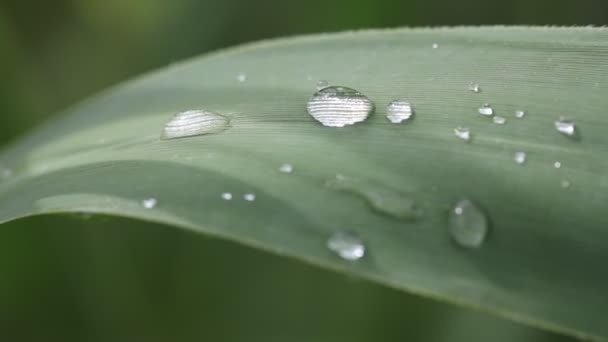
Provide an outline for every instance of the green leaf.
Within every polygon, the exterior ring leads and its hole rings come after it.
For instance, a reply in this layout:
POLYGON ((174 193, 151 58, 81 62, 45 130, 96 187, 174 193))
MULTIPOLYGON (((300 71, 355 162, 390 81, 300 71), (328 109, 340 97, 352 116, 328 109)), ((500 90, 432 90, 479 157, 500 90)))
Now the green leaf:
POLYGON ((608 337, 608 274, 602 262, 608 258, 608 150, 608 99, 606 95, 608 68, 608 30, 588 28, 489 28, 419 29, 355 32, 271 41, 236 48, 174 66, 120 86, 69 111, 3 152, 0 162, 14 173, 0 185, 0 222, 38 214, 72 212, 104 213, 164 223, 224 238, 323 267, 363 277, 394 288, 479 309, 525 323, 576 336, 598 340, 608 337), (367 121, 343 128, 325 128, 306 113, 306 103, 319 79, 357 89, 376 103, 376 112, 367 121), (491 229, 484 243, 477 249, 462 249, 451 240, 447 229, 450 207, 463 197, 472 200, 486 216, 491 229), (232 128, 220 133, 182 139, 160 140, 162 128, 175 112, 202 108, 229 116, 232 128), (367 255, 358 262, 343 261, 325 248, 327 238, 339 228, 357 232, 367 246, 367 255), (395 98, 412 102, 416 117, 406 124, 391 124, 385 117, 385 106, 395 98), (562 115, 575 121, 578 134, 575 140, 558 133, 553 124, 562 115), (481 104, 490 102, 497 114, 507 118, 507 124, 498 126, 476 112, 481 104), (471 127, 472 140, 468 143, 457 138, 452 131, 458 126, 471 127), (395 214, 414 203, 422 215, 395 214), (155 209, 144 209, 140 203, 148 197, 159 200, 155 209), (528 159, 522 166, 514 162, 514 152, 525 151, 528 159), (277 170, 283 162, 295 165, 290 175, 277 170), (334 186, 337 173, 349 179, 347 186, 334 186), (468 90, 470 81, 480 83, 480 94, 468 90), (242 199, 243 193, 256 193, 253 203, 242 199), (515 110, 526 110, 525 118, 515 119, 515 110), (232 201, 221 199, 222 192, 232 192, 232 201), (243 83, 237 79, 242 72, 247 76, 243 83))

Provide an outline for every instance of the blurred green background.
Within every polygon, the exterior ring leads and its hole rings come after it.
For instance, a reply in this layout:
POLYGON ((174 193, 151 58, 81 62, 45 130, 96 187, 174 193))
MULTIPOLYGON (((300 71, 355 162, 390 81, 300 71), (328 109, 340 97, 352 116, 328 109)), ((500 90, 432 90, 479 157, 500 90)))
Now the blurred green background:
MULTIPOLYGON (((202 341, 373 341, 377 340, 450 341, 540 341, 569 340, 482 315, 425 300, 224 242, 161 226, 107 217, 40 217, 7 224, 0 229, 0 341, 202 341)), ((601 0, 511 0, 334 0, 330 1, 240 0, 58 0, 52 1, 0 0, 0 146, 5 145, 66 107, 122 80, 208 51, 258 39, 308 33, 379 27, 500 24, 537 25, 603 25, 608 23, 608 2, 601 0)))

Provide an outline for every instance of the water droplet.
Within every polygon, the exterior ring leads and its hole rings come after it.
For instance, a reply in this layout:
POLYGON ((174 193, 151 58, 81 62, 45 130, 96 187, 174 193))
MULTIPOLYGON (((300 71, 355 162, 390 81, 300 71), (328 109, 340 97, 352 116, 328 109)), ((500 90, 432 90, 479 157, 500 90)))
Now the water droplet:
POLYGON ((471 133, 469 128, 468 127, 464 127, 461 126, 454 128, 454 132, 457 137, 466 141, 469 141, 471 138, 471 133))
POLYGON ((255 201, 256 197, 257 196, 253 193, 247 193, 243 195, 243 199, 247 201, 251 202, 255 201))
POLYGON ((478 110, 479 114, 486 116, 490 116, 494 114, 493 107, 492 109, 491 105, 486 103, 486 104, 481 105, 478 110))
POLYGON ((217 113, 205 110, 190 110, 178 113, 165 125, 161 138, 164 139, 170 139, 217 133, 221 132, 229 128, 230 121, 228 117, 217 113))
POLYGON ((336 254, 342 259, 350 261, 357 261, 365 256, 366 248, 363 242, 357 234, 349 231, 341 231, 336 232, 327 240, 326 244, 327 248, 336 254))
POLYGON ((406 101, 396 100, 389 103, 387 107, 387 114, 386 116, 390 122, 395 123, 400 123, 408 120, 412 117, 413 113, 410 103, 406 101))
POLYGON ((469 200, 463 199, 456 203, 451 212, 448 219, 448 230, 453 240, 459 245, 466 248, 479 248, 483 243, 487 235, 488 229, 488 225, 486 217, 482 211, 469 200))
POLYGON ((225 192, 221 194, 221 198, 224 200, 228 201, 232 200, 233 196, 232 193, 228 192, 225 192))
POLYGON ((480 88, 479 84, 475 83, 470 83, 468 89, 471 91, 475 93, 477 93, 481 92, 481 88, 480 88))
POLYGON ((349 192, 364 198, 370 207, 380 213, 404 220, 415 220, 419 219, 423 216, 423 212, 417 205, 416 201, 408 194, 399 192, 392 188, 341 175, 337 175, 336 178, 330 180, 325 184, 329 188, 349 192))
POLYGON ((142 207, 143 207, 146 209, 151 209, 155 208, 158 203, 157 199, 153 198, 146 198, 148 199, 144 199, 141 203, 142 207))
POLYGON ((432 46, 433 49, 437 49, 439 46, 439 44, 435 43, 433 43, 432 46))
POLYGON ((559 121, 555 121, 555 128, 561 133, 568 136, 574 136, 576 132, 575 124, 571 121, 564 118, 565 117, 560 117, 559 121))
POLYGON ((506 123, 507 119, 505 117, 499 116, 494 116, 493 118, 493 122, 496 124, 500 125, 504 125, 506 123))
POLYGON ((285 163, 287 164, 284 164, 279 167, 279 171, 283 173, 292 173, 294 168, 293 169, 293 165, 291 164, 285 163))
POLYGON ((247 79, 247 74, 243 73, 241 73, 237 75, 237 80, 242 83, 246 81, 247 79))
POLYGON ((518 118, 524 118, 525 114, 526 114, 525 111, 521 110, 517 110, 516 112, 515 110, 515 117, 518 118))
POLYGON ((569 188, 571 186, 571 182, 568 180, 562 180, 560 184, 562 188, 569 188))
POLYGON ((317 90, 321 90, 328 87, 329 86, 329 82, 326 80, 318 80, 316 84, 317 90))
POLYGON ((514 159, 516 163, 521 165, 525 163, 526 161, 526 157, 527 157, 525 152, 515 152, 514 157, 514 159))
POLYGON ((338 86, 330 86, 316 92, 308 101, 307 106, 307 110, 310 115, 326 127, 342 127, 364 121, 374 111, 374 105, 368 98, 356 90, 350 88, 338 86))
POLYGON ((554 164, 553 164, 556 169, 562 168, 561 167, 562 165, 560 161, 555 161, 554 164))

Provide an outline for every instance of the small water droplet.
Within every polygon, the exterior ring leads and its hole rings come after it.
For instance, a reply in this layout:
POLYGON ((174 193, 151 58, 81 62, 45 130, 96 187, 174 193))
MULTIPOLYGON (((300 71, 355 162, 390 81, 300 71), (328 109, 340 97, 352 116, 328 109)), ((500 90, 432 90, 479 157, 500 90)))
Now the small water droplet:
POLYGON ((221 198, 224 200, 228 201, 232 200, 233 196, 232 193, 228 192, 225 192, 221 194, 221 198))
POLYGON ((408 120, 412 118, 413 112, 410 103, 406 101, 400 100, 394 100, 388 104, 387 109, 387 114, 386 116, 390 122, 395 123, 400 123, 408 120))
POLYGON ((337 177, 326 182, 326 186, 331 189, 349 192, 364 198, 370 207, 380 213, 385 214, 400 219, 413 221, 422 218, 423 212, 418 206, 415 200, 408 194, 397 191, 391 187, 387 187, 357 179, 341 175, 335 176, 337 177))
POLYGON ((525 114, 526 114, 525 111, 521 110, 516 110, 515 113, 515 117, 518 118, 524 118, 525 114))
POLYGON ((247 193, 243 195, 243 199, 247 201, 251 202, 255 201, 256 197, 257 196, 253 193, 247 193))
POLYGON ((148 199, 144 199, 141 203, 142 207, 143 207, 146 209, 151 209, 155 208, 158 203, 157 199, 153 198, 146 198, 148 199))
POLYGON ((328 249, 336 254, 342 259, 350 261, 355 261, 359 260, 365 256, 366 248, 363 242, 359 236, 353 232, 340 230, 336 232, 327 240, 326 245, 328 249))
POLYGON ((245 73, 241 73, 237 75, 237 80, 242 83, 246 81, 247 79, 247 74, 245 73))
POLYGON ((190 110, 178 113, 165 125, 161 138, 164 139, 171 139, 195 136, 208 134, 219 133, 229 128, 230 121, 228 117, 217 113, 205 110, 190 110))
POLYGON ((560 184, 562 188, 569 188, 571 186, 571 182, 568 180, 562 180, 560 184))
POLYGON ((570 136, 574 136, 576 132, 576 128, 574 122, 570 121, 563 117, 560 117, 560 119, 554 123, 557 130, 559 132, 565 135, 570 136))
POLYGON ((292 173, 294 168, 292 164, 285 163, 287 164, 283 164, 279 167, 279 171, 283 173, 292 173))
POLYGON ((493 118, 493 122, 496 124, 500 125, 504 125, 507 121, 508 120, 504 117, 500 116, 494 116, 493 118))
POLYGON ((462 199, 456 203, 451 212, 448 219, 448 230, 452 239, 459 245, 466 248, 479 248, 485 240, 488 230, 488 224, 485 214, 473 203, 467 199, 462 199))
POLYGON ((490 104, 486 104, 488 103, 481 105, 478 110, 479 114, 486 116, 492 116, 494 113, 493 109, 490 104))
POLYGON ((561 168, 562 165, 560 161, 555 161, 553 165, 554 167, 554 168, 558 169, 561 168))
POLYGON ((432 46, 433 49, 437 49, 439 46, 439 44, 437 43, 433 43, 432 46))
POLYGON ((7 168, 1 168, 0 166, 0 180, 5 180, 11 177, 12 177, 13 173, 11 169, 7 168))
POLYGON ((328 87, 329 86, 329 82, 326 80, 318 80, 316 84, 317 90, 321 90, 328 87))
POLYGON ((480 88, 479 84, 475 83, 471 82, 473 83, 470 83, 468 89, 473 92, 476 93, 477 93, 481 92, 481 88, 480 88))
POLYGON ((365 121, 374 110, 374 105, 368 98, 356 90, 350 88, 338 86, 330 86, 316 92, 308 101, 307 106, 307 110, 310 115, 326 127, 342 127, 360 122, 365 121))
POLYGON ((468 127, 464 127, 460 126, 454 129, 454 132, 457 137, 463 140, 468 141, 471 139, 471 133, 469 128, 468 127))
POLYGON ((516 163, 521 165, 525 163, 526 161, 526 157, 527 157, 525 152, 515 152, 514 157, 514 159, 516 163))

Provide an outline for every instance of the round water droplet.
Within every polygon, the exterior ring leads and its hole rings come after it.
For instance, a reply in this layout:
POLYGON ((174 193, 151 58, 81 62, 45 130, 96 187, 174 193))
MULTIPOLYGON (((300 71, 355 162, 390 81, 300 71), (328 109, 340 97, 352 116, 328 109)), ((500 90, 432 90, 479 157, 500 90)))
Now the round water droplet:
POLYGON ((576 132, 576 128, 574 122, 570 121, 563 117, 562 117, 557 121, 555 121, 555 127, 557 131, 565 135, 570 136, 574 136, 576 132))
POLYGON ((468 127, 464 127, 460 126, 454 129, 454 134, 459 138, 463 140, 468 141, 471 139, 471 133, 469 128, 468 127))
POLYGON ((505 117, 499 116, 494 116, 493 119, 493 121, 495 124, 502 125, 506 124, 507 120, 505 117))
POLYGON ((148 199, 144 199, 141 203, 142 207, 146 209, 151 209, 155 208, 158 203, 157 199, 153 198, 146 198, 148 199))
POLYGON ((558 169, 561 168, 562 165, 560 161, 555 161, 553 165, 554 167, 554 168, 558 169))
POLYGON ((515 110, 515 117, 518 118, 524 118, 525 114, 526 114, 525 111, 521 110, 517 110, 516 112, 515 110))
POLYGON ((233 196, 232 193, 228 192, 225 192, 221 194, 221 198, 224 200, 228 201, 232 200, 233 196))
POLYGON ((346 231, 337 231, 328 239, 326 244, 327 248, 336 254, 342 259, 350 261, 355 261, 359 260, 365 256, 366 248, 359 236, 352 232, 346 231))
POLYGON ((374 110, 374 105, 368 98, 356 90, 350 88, 338 86, 329 86, 315 93, 308 101, 307 106, 307 110, 310 115, 326 127, 342 127, 360 122, 365 121, 374 110))
POLYGON ((386 116, 390 122, 395 123, 400 123, 404 121, 408 121, 413 115, 413 111, 411 106, 409 102, 401 100, 394 100, 388 104, 387 109, 387 114, 386 116))
POLYGON ((433 43, 432 46, 433 49, 437 49, 439 46, 439 44, 435 43, 433 43))
POLYGON ((484 242, 488 232, 488 223, 486 217, 483 212, 468 199, 462 199, 456 203, 451 212, 448 219, 448 230, 451 237, 458 245, 467 248, 479 248, 484 242))
POLYGON ((251 202, 255 201, 256 197, 257 196, 253 193, 247 193, 243 195, 243 199, 247 201, 251 202))
POLYGON ((205 110, 191 110, 178 113, 165 125, 161 138, 164 139, 171 139, 218 133, 223 131, 229 128, 230 121, 228 117, 217 113, 205 110))
POLYGON ((285 163, 287 164, 284 164, 279 167, 279 171, 283 173, 292 173, 294 168, 292 164, 285 163))
POLYGON ((479 114, 486 116, 492 116, 494 113, 493 109, 490 104, 486 104, 488 103, 481 105, 478 110, 479 114))
POLYGON ((237 80, 242 83, 246 81, 247 79, 247 74, 245 73, 241 73, 237 75, 237 80))
POLYGON ((527 157, 525 152, 516 152, 514 155, 514 159, 517 164, 523 165, 526 161, 526 157, 527 157))
POLYGON ((481 92, 481 88, 480 88, 479 84, 475 83, 470 83, 468 89, 471 91, 475 93, 477 93, 481 92))
POLYGON ((321 90, 328 87, 329 86, 329 82, 326 80, 318 80, 316 84, 317 90, 321 90))

